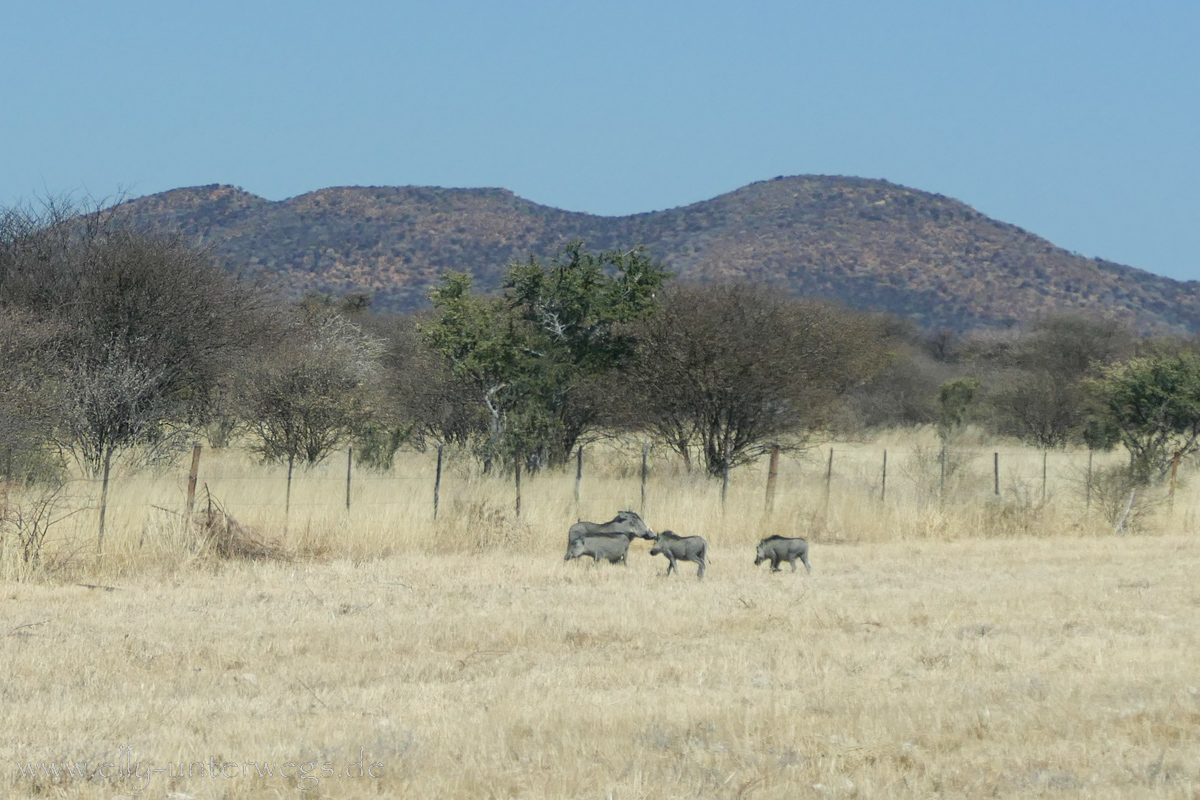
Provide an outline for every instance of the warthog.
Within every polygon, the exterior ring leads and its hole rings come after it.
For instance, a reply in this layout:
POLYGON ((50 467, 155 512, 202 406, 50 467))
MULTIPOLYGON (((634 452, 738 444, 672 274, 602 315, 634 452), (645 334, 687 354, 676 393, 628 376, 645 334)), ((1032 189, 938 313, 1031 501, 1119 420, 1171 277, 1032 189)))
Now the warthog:
POLYGON ((627 564, 627 555, 630 544, 635 535, 624 533, 599 533, 584 535, 569 542, 568 548, 564 560, 568 561, 583 556, 591 556, 595 565, 603 558, 613 564, 620 563, 627 564))
POLYGON ((680 536, 669 530, 661 533, 654 538, 655 544, 649 555, 664 554, 669 560, 667 575, 673 570, 678 573, 677 560, 688 561, 699 564, 697 577, 701 578, 705 575, 707 543, 701 536, 680 536))
POLYGON ((629 534, 638 538, 650 540, 654 538, 654 532, 648 527, 637 513, 627 510, 618 512, 614 519, 604 523, 599 523, 580 521, 571 526, 569 530, 568 545, 576 540, 588 535, 598 533, 614 533, 629 534))
POLYGON ((797 571, 796 562, 797 557, 803 562, 807 572, 812 573, 808 558, 809 546, 807 541, 802 538, 791 538, 779 536, 771 536, 761 540, 756 549, 755 567, 767 560, 771 561, 773 573, 780 571, 779 565, 782 560, 790 562, 793 572, 797 571))

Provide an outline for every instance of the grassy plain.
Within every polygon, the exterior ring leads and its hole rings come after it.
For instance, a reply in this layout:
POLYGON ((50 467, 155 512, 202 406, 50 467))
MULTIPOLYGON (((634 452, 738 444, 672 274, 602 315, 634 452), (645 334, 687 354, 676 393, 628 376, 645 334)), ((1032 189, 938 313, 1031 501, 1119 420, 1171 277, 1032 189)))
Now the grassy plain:
MULTIPOLYGON (((432 458, 407 456, 395 476, 354 478, 350 513, 345 511, 345 461, 299 477, 285 533, 280 476, 233 454, 204 455, 200 479, 240 521, 283 543, 292 560, 224 561, 199 544, 178 517, 187 470, 122 477, 115 485, 105 556, 92 555, 94 514, 66 518, 47 540, 48 571, 24 571, 6 544, 0 620, 0 794, 84 798, 147 797, 732 798, 859 797, 1200 797, 1200 594, 1195 492, 1184 484, 1173 509, 1148 507, 1131 535, 1113 535, 1111 522, 1077 490, 1085 454, 1050 454, 1046 503, 1041 502, 1041 454, 1001 447, 1002 493, 994 496, 991 447, 955 461, 943 490, 938 456, 917 439, 835 446, 835 477, 825 504, 826 450, 806 460, 784 458, 774 515, 763 516, 765 467, 736 473, 723 514, 716 485, 655 459, 646 493, 650 525, 708 537, 713 549, 707 578, 660 576, 666 564, 635 541, 628 568, 562 563, 566 526, 576 518, 572 474, 546 474, 524 482, 522 518, 514 519, 510 483, 478 476, 456 459, 444 478, 439 521, 432 521, 432 458), (773 574, 752 565, 754 541, 770 532, 810 536, 814 574, 773 574), (147 778, 66 777, 62 761, 118 765, 124 753, 147 778), (23 777, 17 765, 54 761, 61 776, 23 777), (377 777, 343 777, 360 749, 377 777), (890 451, 887 496, 881 501, 881 454, 890 451), (258 774, 291 761, 290 778, 258 774), (208 777, 213 758, 231 777, 208 777)), ((610 449, 587 460, 579 513, 595 520, 641 503, 637 452, 610 449)))

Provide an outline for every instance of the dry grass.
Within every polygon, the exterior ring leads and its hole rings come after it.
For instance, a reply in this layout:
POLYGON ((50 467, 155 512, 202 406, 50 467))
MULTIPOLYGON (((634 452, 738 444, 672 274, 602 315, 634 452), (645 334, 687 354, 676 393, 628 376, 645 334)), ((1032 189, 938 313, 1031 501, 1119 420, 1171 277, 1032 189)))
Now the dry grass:
MULTIPOLYGON (((888 500, 880 505, 870 469, 883 443, 835 451, 835 485, 824 509, 824 461, 785 462, 775 517, 762 522, 762 474, 737 476, 723 516, 716 487, 658 465, 647 496, 650 525, 705 535, 713 545, 707 579, 660 577, 666 563, 635 541, 628 568, 562 563, 566 527, 575 517, 570 476, 540 476, 526 484, 521 521, 513 521, 508 486, 455 469, 444 480, 440 522, 431 521, 432 476, 426 459, 407 459, 399 476, 358 481, 351 514, 344 511, 344 462, 300 479, 287 532, 269 502, 283 485, 234 454, 206 458, 201 477, 242 525, 286 547, 296 561, 223 559, 201 545, 173 510, 183 506, 180 476, 119 481, 105 557, 91 557, 85 514, 63 520, 46 545, 52 571, 24 572, 8 548, 0 633, 0 794, 98 799, 135 794, 143 779, 20 778, 16 762, 117 762, 124 746, 144 770, 187 762, 237 762, 233 778, 151 776, 144 796, 210 798, 295 797, 793 798, 798 797, 1196 797, 1200 791, 1200 592, 1193 492, 1144 520, 1159 535, 1117 536, 1073 498, 1065 473, 1052 476, 1049 503, 1040 503, 1040 457, 1033 453, 1037 497, 990 499, 990 453, 982 487, 952 482, 941 498, 922 495, 919 463, 910 486, 890 454, 888 500), (800 531, 812 535, 813 576, 753 568, 752 544, 761 534, 800 531), (250 762, 317 762, 313 780, 256 777, 250 762), (360 746, 380 778, 328 777, 357 759, 360 746)), ((639 502, 636 455, 595 458, 583 488, 583 516, 601 519, 639 502)))

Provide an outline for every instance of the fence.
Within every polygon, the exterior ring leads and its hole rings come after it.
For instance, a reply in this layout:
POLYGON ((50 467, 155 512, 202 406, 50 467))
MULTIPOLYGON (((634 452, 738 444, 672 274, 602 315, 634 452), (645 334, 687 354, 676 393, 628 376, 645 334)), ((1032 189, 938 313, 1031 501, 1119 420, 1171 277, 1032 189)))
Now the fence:
MULTIPOLYGON (((277 528, 286 519, 310 525, 316 520, 370 518, 379 524, 433 522, 445 515, 447 499, 457 514, 464 502, 487 503, 510 519, 533 515, 542 520, 608 519, 618 508, 634 508, 650 519, 652 515, 693 522, 697 515, 737 518, 729 525, 753 518, 814 516, 840 504, 862 515, 917 505, 974 506, 1009 501, 1040 509, 1054 502, 1090 509, 1095 499, 1112 507, 1111 489, 1096 482, 1129 462, 1126 454, 976 447, 947 447, 908 443, 897 445, 837 443, 790 454, 776 449, 760 462, 735 469, 718 481, 687 470, 679 459, 647 445, 578 449, 571 469, 530 475, 482 476, 466 455, 444 451, 405 455, 392 473, 372 473, 356 468, 350 451, 312 470, 296 470, 289 509, 283 470, 253 464, 244 456, 193 450, 186 472, 151 476, 134 474, 115 479, 107 508, 129 525, 143 527, 149 513, 189 514, 198 492, 209 491, 233 514, 249 516, 260 525, 277 528)), ((99 482, 74 482, 67 506, 98 509, 99 482)), ((1172 475, 1169 502, 1173 511, 1176 481, 1172 475)), ((81 533, 89 523, 78 520, 81 533)))

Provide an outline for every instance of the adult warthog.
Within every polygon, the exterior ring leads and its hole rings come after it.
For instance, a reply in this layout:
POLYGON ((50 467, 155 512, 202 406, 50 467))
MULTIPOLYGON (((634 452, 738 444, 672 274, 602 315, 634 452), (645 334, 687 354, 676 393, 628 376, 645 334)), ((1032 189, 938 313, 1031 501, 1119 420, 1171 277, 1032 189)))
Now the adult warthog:
POLYGON ((627 555, 630 544, 635 535, 627 533, 597 533, 586 534, 569 542, 564 560, 568 561, 583 556, 591 556, 595 566, 602 559, 614 564, 619 563, 627 564, 627 555))
POLYGON ((697 578, 702 578, 706 570, 706 559, 707 545, 705 540, 699 536, 680 536, 671 531, 664 531, 654 538, 655 544, 649 555, 664 554, 669 562, 666 574, 669 575, 673 570, 678 574, 677 560, 694 562, 698 564, 697 578))
POLYGON ((755 567, 767 560, 771 561, 772 572, 780 571, 779 565, 781 561, 789 561, 793 572, 797 571, 796 562, 797 557, 803 562, 807 572, 812 573, 808 558, 809 546, 807 541, 802 538, 791 538, 779 536, 771 536, 760 541, 756 549, 755 567))
POLYGON ((627 534, 633 537, 650 540, 654 539, 654 532, 648 527, 637 513, 627 510, 618 512, 614 519, 604 523, 598 523, 583 521, 577 522, 569 528, 568 548, 572 542, 591 534, 627 534))

